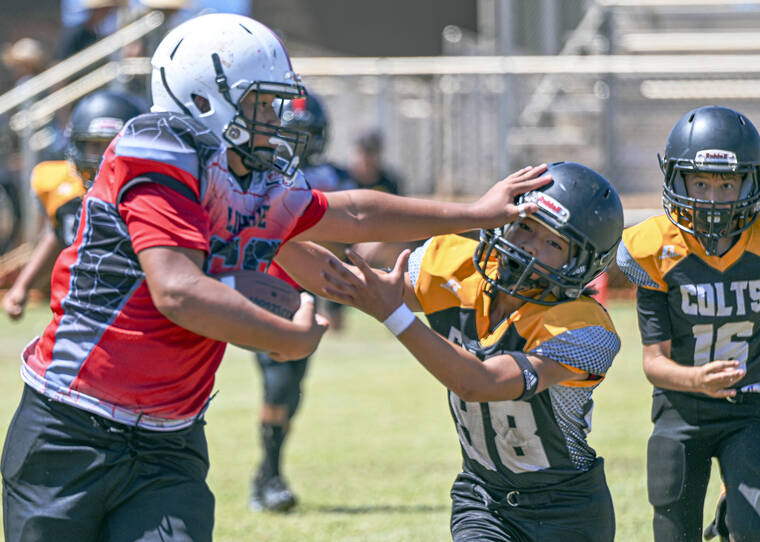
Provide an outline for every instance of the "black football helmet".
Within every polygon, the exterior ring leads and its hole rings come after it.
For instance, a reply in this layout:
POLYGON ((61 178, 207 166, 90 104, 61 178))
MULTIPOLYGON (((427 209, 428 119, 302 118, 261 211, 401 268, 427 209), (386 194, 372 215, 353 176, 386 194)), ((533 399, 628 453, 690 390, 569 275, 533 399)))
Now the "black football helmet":
POLYGON ((476 267, 487 282, 486 292, 492 295, 499 291, 526 301, 543 305, 554 305, 577 298, 582 294, 586 285, 603 272, 614 258, 623 227, 623 213, 621 201, 615 189, 607 179, 592 169, 580 164, 571 162, 555 162, 548 165, 547 173, 552 175, 552 181, 539 189, 518 196, 516 203, 535 203, 539 210, 530 216, 560 236, 569 243, 569 259, 561 266, 555 268, 544 263, 510 241, 511 233, 517 229, 522 219, 500 228, 481 230, 480 241, 473 258, 476 267), (496 277, 486 272, 487 264, 494 259, 498 262, 496 277))
POLYGON ((282 126, 309 132, 309 138, 305 156, 306 164, 313 165, 320 164, 329 138, 329 120, 325 109, 320 99, 312 94, 308 94, 307 97, 290 100, 285 105, 281 116, 282 126))
POLYGON ((664 176, 663 205, 670 220, 683 231, 693 235, 702 242, 707 254, 716 254, 718 239, 738 235, 751 226, 756 219, 760 208, 760 188, 758 184, 758 168, 760 164, 760 137, 755 127, 746 116, 732 109, 718 106, 705 106, 690 111, 678 121, 672 130, 667 142, 664 157, 658 157, 664 176), (683 175, 696 172, 737 174, 742 176, 739 200, 726 202, 696 199, 688 195, 683 175))
POLYGON ((75 166, 87 187, 94 181, 103 153, 112 139, 117 135, 128 120, 146 111, 147 107, 137 98, 127 94, 111 90, 102 90, 91 93, 80 100, 73 109, 66 132, 69 140, 66 156, 75 166))

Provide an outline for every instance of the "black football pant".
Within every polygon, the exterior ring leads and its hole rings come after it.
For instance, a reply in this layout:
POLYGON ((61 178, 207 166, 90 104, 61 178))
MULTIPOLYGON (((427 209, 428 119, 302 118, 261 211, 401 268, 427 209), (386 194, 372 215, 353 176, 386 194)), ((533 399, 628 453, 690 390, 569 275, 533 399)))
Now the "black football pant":
POLYGON ((206 441, 202 420, 183 430, 167 432, 148 431, 115 423, 97 415, 48 399, 25 385, 21 401, 7 433, 2 459, 4 533, 6 542, 40 542, 63 541, 90 542, 211 542, 213 528, 214 498, 205 481, 209 465, 206 441))
POLYGON ((726 401, 668 391, 654 396, 652 416, 655 426, 649 441, 647 466, 649 499, 654 508, 653 528, 656 542, 699 542, 702 538, 704 500, 711 470, 711 457, 717 457, 727 489, 727 525, 735 542, 760 541, 760 394, 743 394, 740 403, 734 404, 726 401))
POLYGON ((467 473, 460 473, 451 490, 452 505, 451 528, 453 542, 612 542, 615 534, 615 522, 613 504, 604 473, 603 462, 600 458, 592 469, 575 477, 571 481, 543 490, 522 490, 512 497, 507 497, 507 493, 497 495, 486 490, 477 477, 467 473))

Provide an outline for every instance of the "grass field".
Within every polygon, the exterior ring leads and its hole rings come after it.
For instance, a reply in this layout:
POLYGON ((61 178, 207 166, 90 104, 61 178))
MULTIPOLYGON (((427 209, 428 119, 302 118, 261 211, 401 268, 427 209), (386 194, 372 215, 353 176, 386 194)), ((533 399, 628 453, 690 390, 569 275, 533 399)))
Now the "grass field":
MULTIPOLYGON (((449 487, 460 466, 460 453, 443 390, 406 352, 381 325, 360 313, 350 312, 346 333, 328 335, 311 363, 303 404, 285 453, 285 473, 302 501, 294 512, 284 515, 249 512, 247 505, 250 475, 260 456, 255 431, 261 391, 260 377, 249 353, 231 346, 219 372, 215 388, 219 391, 207 415, 212 468, 208 480, 217 498, 215 541, 294 542, 350 541, 435 542, 448 540, 449 487)), ((641 372, 639 340, 633 305, 619 302, 610 308, 624 346, 605 382, 597 389, 591 443, 606 460, 606 470, 616 509, 618 542, 651 541, 650 512, 645 489, 645 448, 650 429, 649 412, 651 389, 641 372)), ((44 306, 31 309, 23 322, 14 325, 5 320, 0 324, 0 430, 4 436, 21 392, 18 355, 26 341, 41 331, 48 320, 49 310, 44 306)), ((715 471, 708 493, 706 519, 711 513, 719 485, 715 471)))

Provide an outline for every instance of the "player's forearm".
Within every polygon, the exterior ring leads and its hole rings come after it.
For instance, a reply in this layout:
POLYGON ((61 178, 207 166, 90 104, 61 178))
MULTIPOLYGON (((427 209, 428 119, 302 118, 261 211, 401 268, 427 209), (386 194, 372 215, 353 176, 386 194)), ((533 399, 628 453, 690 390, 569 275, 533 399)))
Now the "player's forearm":
POLYGON ((523 393, 524 383, 519 369, 515 363, 513 367, 508 366, 495 370, 481 362, 474 354, 447 340, 417 320, 398 337, 401 342, 430 373, 445 386, 462 399, 469 402, 484 402, 516 399, 523 393))
POLYGON ((300 353, 304 345, 308 340, 307 333, 290 321, 275 315, 255 305, 240 293, 210 277, 188 277, 185 281, 181 277, 157 295, 152 294, 154 302, 161 313, 174 323, 199 335, 241 346, 275 352, 287 355, 291 350, 300 353))
POLYGON ((424 239, 435 235, 460 232, 481 227, 474 204, 435 201, 422 199, 401 197, 370 190, 354 190, 335 193, 339 198, 340 204, 346 215, 346 223, 339 233, 343 236, 338 240, 346 242, 378 241, 397 242, 424 239))
POLYGON ((692 392, 697 391, 695 383, 696 374, 695 367, 682 365, 663 355, 658 355, 645 358, 644 363, 644 371, 647 378, 654 386, 664 389, 679 391, 687 391, 692 392))
POLYGON ((345 265, 328 249, 315 243, 307 242, 295 242, 291 241, 282 246, 275 260, 301 287, 315 294, 332 299, 326 288, 330 284, 324 279, 323 271, 329 270, 331 261, 340 266, 345 265))
POLYGON ((40 277, 43 271, 48 270, 55 260, 63 247, 53 231, 48 228, 34 249, 26 266, 22 269, 14 283, 14 287, 21 288, 28 290, 40 277))

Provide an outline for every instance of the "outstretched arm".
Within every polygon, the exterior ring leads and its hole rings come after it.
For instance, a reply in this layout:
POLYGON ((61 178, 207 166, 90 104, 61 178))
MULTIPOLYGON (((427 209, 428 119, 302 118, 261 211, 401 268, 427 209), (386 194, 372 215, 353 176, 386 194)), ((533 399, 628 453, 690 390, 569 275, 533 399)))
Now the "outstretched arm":
MULTIPOLYGON (((337 302, 347 301, 342 293, 338 293, 350 288, 355 275, 360 275, 359 269, 338 259, 330 250, 316 243, 290 241, 282 246, 275 260, 300 286, 309 291, 337 302)), ((403 296, 406 303, 413 310, 421 310, 409 280, 407 272, 404 278, 405 282, 403 296)))
POLYGON ((550 175, 544 175, 547 168, 544 164, 537 167, 527 167, 512 174, 492 187, 487 193, 474 203, 454 203, 402 197, 371 190, 353 190, 325 193, 329 205, 323 217, 316 225, 297 236, 296 240, 357 242, 366 241, 405 241, 422 239, 440 234, 456 233, 474 229, 498 227, 513 221, 519 216, 533 213, 537 208, 535 204, 522 204, 519 209, 514 203, 515 197, 525 192, 539 188, 551 180, 550 175))
MULTIPOLYGON (((520 353, 495 356, 482 361, 473 354, 443 337, 415 318, 409 326, 398 334, 397 338, 434 377, 464 400, 477 402, 515 400, 522 396, 526 386, 524 372, 516 358, 520 353)), ((409 253, 405 250, 399 257, 393 270, 389 274, 370 269, 357 253, 349 252, 349 257, 359 271, 347 286, 335 281, 333 294, 383 322, 401 305, 403 296, 408 295, 410 287, 404 271, 409 253)), ((539 378, 536 393, 562 381, 583 379, 587 377, 586 373, 572 371, 547 357, 527 354, 527 359, 539 378)))

